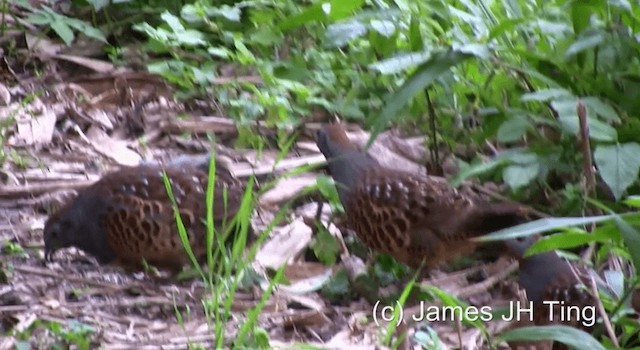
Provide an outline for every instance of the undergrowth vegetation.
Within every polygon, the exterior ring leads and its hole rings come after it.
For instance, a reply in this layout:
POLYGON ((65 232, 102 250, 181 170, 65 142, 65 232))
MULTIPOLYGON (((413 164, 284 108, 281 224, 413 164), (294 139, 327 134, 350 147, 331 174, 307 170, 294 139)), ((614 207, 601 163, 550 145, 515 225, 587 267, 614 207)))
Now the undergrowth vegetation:
MULTIPOLYGON (((529 0, 493 1, 471 0, 449 1, 368 0, 284 1, 271 0, 221 1, 74 1, 68 12, 43 6, 36 9, 25 0, 16 2, 32 13, 26 21, 70 44, 81 34, 106 43, 105 54, 114 62, 158 73, 179 89, 178 97, 186 101, 206 101, 214 111, 222 111, 239 124, 238 146, 254 147, 270 141, 283 150, 292 146, 291 129, 309 120, 324 121, 326 113, 359 123, 373 132, 372 138, 392 124, 414 135, 426 135, 430 156, 428 167, 432 174, 445 175, 444 160, 452 161, 457 169, 453 184, 470 179, 507 184, 511 197, 556 217, 602 216, 598 218, 536 222, 533 227, 503 233, 502 237, 545 230, 558 233, 536 245, 533 250, 572 249, 594 244, 593 266, 599 266, 612 257, 625 266, 640 266, 639 216, 638 175, 640 168, 640 31, 640 5, 631 1, 529 0), (255 120, 278 130, 276 140, 265 140, 248 126, 255 120)), ((607 348, 630 345, 639 329, 628 304, 628 296, 637 284, 636 276, 608 270, 617 295, 601 296, 615 328, 616 342, 606 333, 594 336, 607 348)), ((216 276, 200 273, 217 296, 234 294, 245 266, 236 247, 217 268, 229 283, 212 283, 216 276)), ((330 264, 336 261, 337 250, 329 235, 319 234, 316 253, 320 261, 330 264)), ((230 304, 215 298, 211 319, 216 323, 230 316, 230 304)), ((403 267, 387 266, 378 272, 379 278, 394 279, 403 267)), ((326 296, 345 293, 337 276, 326 296)), ((240 215, 245 239, 250 209, 249 203, 240 215)), ((319 181, 320 190, 327 195, 327 182, 319 181)), ((253 338, 246 346, 265 346, 253 338)), ((209 260, 222 261, 223 251, 209 260)), ((0 160, 11 156, 0 150, 0 160)), ((255 330, 242 328, 241 335, 255 330)), ((0 141, 4 138, 0 120, 0 141)))

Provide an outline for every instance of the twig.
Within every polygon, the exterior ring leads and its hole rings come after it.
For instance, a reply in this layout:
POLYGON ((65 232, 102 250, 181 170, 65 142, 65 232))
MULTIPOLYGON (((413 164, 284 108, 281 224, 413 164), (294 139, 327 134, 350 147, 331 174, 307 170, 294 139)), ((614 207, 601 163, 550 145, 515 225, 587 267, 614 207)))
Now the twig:
POLYGON ((590 290, 594 297, 596 301, 596 305, 599 313, 602 315, 603 323, 610 339, 613 343, 615 348, 619 348, 619 346, 616 335, 614 331, 609 318, 602 303, 602 302, 598 296, 597 286, 595 280, 593 276, 589 276, 590 290))
POLYGON ((84 278, 75 276, 67 276, 61 275, 53 271, 46 269, 42 268, 38 268, 31 266, 22 266, 18 265, 13 267, 17 271, 25 273, 35 274, 43 276, 61 279, 65 279, 72 282, 82 283, 86 284, 100 287, 110 289, 110 291, 120 291, 129 289, 135 287, 140 287, 143 285, 132 284, 134 285, 123 285, 123 286, 84 278))
MULTIPOLYGON (((596 183, 589 137, 589 132, 586 107, 582 101, 578 101, 577 111, 580 129, 580 142, 583 159, 583 170, 584 182, 583 195, 585 199, 591 196, 595 198, 595 191, 596 183)), ((589 260, 593 254, 595 249, 595 243, 590 243, 583 255, 584 259, 589 260)), ((602 215, 602 211, 598 208, 593 208, 593 214, 598 215, 602 215)), ((587 229, 590 233, 595 228, 596 224, 592 222, 587 229)))
POLYGON ((431 137, 429 148, 431 154, 435 169, 437 169, 438 175, 443 175, 443 170, 440 161, 439 153, 437 143, 437 133, 436 112, 430 97, 429 90, 425 88, 425 91, 429 113, 429 117, 431 137))
POLYGON ((589 136, 589 131, 587 119, 587 113, 586 108, 583 102, 579 100, 577 107, 577 112, 579 120, 580 130, 580 143, 583 160, 583 173, 585 184, 583 191, 585 197, 593 196, 596 185, 595 180, 595 175, 593 167, 589 136))

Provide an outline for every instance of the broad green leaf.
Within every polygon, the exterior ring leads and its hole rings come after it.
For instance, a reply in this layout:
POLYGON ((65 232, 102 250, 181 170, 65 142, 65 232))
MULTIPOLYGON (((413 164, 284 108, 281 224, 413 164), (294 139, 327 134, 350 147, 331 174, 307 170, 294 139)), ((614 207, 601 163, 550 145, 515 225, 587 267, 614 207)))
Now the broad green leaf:
POLYGON ((322 9, 323 2, 320 2, 310 6, 298 14, 291 17, 284 21, 280 23, 279 28, 283 31, 287 31, 309 22, 315 21, 322 22, 327 18, 327 14, 322 9))
POLYGON ((455 187, 459 186, 465 180, 470 177, 486 173, 494 169, 505 162, 507 160, 500 158, 495 158, 488 162, 482 162, 475 164, 469 165, 460 170, 460 171, 451 182, 451 185, 455 187))
POLYGON ((31 14, 27 17, 27 21, 32 24, 39 25, 49 25, 54 19, 50 16, 40 11, 31 14))
POLYGON ((471 54, 479 58, 485 59, 489 59, 491 56, 491 52, 487 45, 483 44, 475 43, 465 44, 461 45, 455 44, 452 46, 454 50, 464 53, 471 54))
POLYGON ((418 65, 423 63, 428 60, 431 56, 431 51, 417 53, 401 54, 369 65, 369 68, 376 70, 383 74, 393 74, 398 73, 407 69, 418 65))
POLYGON ((554 22, 542 19, 535 20, 535 22, 542 33, 547 35, 551 35, 559 37, 566 35, 571 33, 571 29, 566 23, 558 22, 554 22))
POLYGON ((166 11, 161 14, 161 19, 164 20, 174 33, 175 32, 180 32, 185 30, 185 29, 181 22, 179 18, 167 11, 166 11))
MULTIPOLYGON (((534 69, 529 68, 525 67, 515 66, 511 66, 505 63, 505 68, 511 69, 515 71, 520 71, 525 74, 534 78, 547 85, 551 87, 562 87, 559 83, 547 76, 534 69)), ((526 55, 526 51, 519 51, 513 50, 522 56, 526 55)))
POLYGON ((581 34, 589 25, 589 21, 592 14, 592 10, 590 4, 588 4, 588 1, 572 1, 570 4, 570 11, 573 27, 573 32, 577 35, 581 34))
POLYGON ((594 152, 595 163, 598 167, 599 173, 602 178, 612 191, 616 199, 620 199, 624 191, 637 180, 640 167, 640 145, 634 142, 631 143, 610 145, 599 145, 594 152))
POLYGON ((601 32, 589 32, 582 36, 577 40, 567 49, 565 53, 565 57, 568 58, 577 54, 581 52, 595 47, 602 43, 605 39, 605 35, 601 32))
POLYGON ((506 152, 502 152, 501 156, 509 160, 513 163, 520 165, 526 165, 535 164, 539 163, 539 157, 534 153, 524 151, 520 149, 513 149, 506 152))
POLYGON ((200 31, 188 29, 180 32, 176 32, 174 36, 177 41, 181 44, 187 46, 198 46, 207 44, 207 42, 205 41, 203 33, 199 32, 200 31))
POLYGON ((321 175, 316 178, 316 184, 320 192, 324 197, 328 199, 331 206, 338 211, 343 212, 344 210, 341 204, 335 183, 331 177, 321 175))
POLYGON ((352 20, 348 21, 345 21, 333 24, 328 27, 325 34, 325 41, 329 46, 338 47, 344 46, 351 40, 359 37, 363 35, 367 32, 367 28, 365 24, 357 20, 352 20))
MULTIPOLYGON (((579 131, 579 121, 577 111, 578 99, 563 99, 561 100, 556 100, 551 102, 551 104, 558 114, 561 127, 567 132, 572 134, 577 135, 579 131)), ((617 133, 614 128, 598 119, 593 111, 586 104, 587 110, 587 118, 590 138, 601 141, 615 141, 617 138, 617 133)))
POLYGON ((540 164, 537 162, 524 165, 510 165, 506 167, 503 171, 503 178, 504 180, 512 190, 516 190, 520 188, 529 184, 532 180, 536 178, 539 173, 540 169, 540 164))
POLYGON ((73 22, 69 25, 81 32, 88 37, 98 40, 104 43, 107 43, 107 40, 103 32, 97 28, 94 27, 85 22, 81 21, 73 22))
POLYGON ((498 141, 503 143, 514 142, 521 139, 525 135, 527 131, 531 126, 531 124, 525 115, 518 114, 511 117, 501 124, 497 132, 496 136, 498 141))
POLYGON ((64 41, 66 45, 70 45, 73 41, 75 37, 73 32, 66 22, 62 20, 56 20, 50 24, 52 29, 53 29, 60 38, 64 41))
POLYGON ((608 104, 604 102, 598 97, 583 97, 581 99, 586 106, 592 110, 598 115, 606 119, 606 120, 610 120, 615 122, 619 122, 620 118, 615 110, 608 104))
POLYGON ((211 47, 207 49, 207 51, 210 55, 226 59, 230 57, 231 57, 231 51, 229 50, 225 47, 211 47))
POLYGON ((545 237, 538 240, 525 252, 525 256, 528 256, 545 252, 556 249, 566 249, 578 247, 594 242, 605 242, 610 241, 610 235, 603 230, 596 230, 597 232, 590 234, 582 230, 571 228, 563 228, 564 232, 557 234, 545 236, 545 237))
POLYGON ((524 18, 518 18, 508 19, 504 18, 496 26, 492 27, 489 33, 488 38, 490 40, 498 37, 499 36, 514 30, 518 26, 526 21, 524 18))
POLYGON ((351 16, 354 12, 362 7, 364 0, 353 0, 349 1, 339 0, 330 0, 330 8, 329 17, 333 20, 339 20, 351 16))
POLYGON ((238 7, 232 7, 227 5, 223 5, 220 7, 215 9, 215 14, 225 18, 230 21, 239 22, 241 18, 241 9, 238 7))
POLYGON ((526 327, 518 328, 502 333, 499 338, 506 341, 513 340, 554 340, 570 346, 576 349, 607 350, 601 344, 588 333, 573 327, 558 325, 548 326, 526 327))
POLYGON ((568 98, 573 97, 572 93, 566 89, 558 88, 553 88, 549 89, 543 89, 530 93, 526 93, 521 96, 521 101, 525 102, 528 101, 533 101, 544 102, 564 98, 568 98))
POLYGON ((449 72, 450 68, 473 56, 457 51, 450 50, 445 52, 440 52, 432 56, 431 59, 419 67, 414 74, 410 76, 400 88, 396 92, 385 99, 385 105, 381 112, 376 116, 375 121, 367 147, 368 148, 378 135, 387 125, 414 96, 432 83, 443 74, 449 72))
POLYGON ((381 35, 388 38, 392 36, 396 30, 396 27, 393 22, 386 20, 372 20, 370 23, 372 29, 379 33, 381 35))
POLYGON ((329 233, 326 229, 320 229, 316 234, 314 239, 311 245, 311 247, 315 255, 321 263, 330 266, 334 265, 336 261, 340 251, 340 247, 335 237, 329 233))

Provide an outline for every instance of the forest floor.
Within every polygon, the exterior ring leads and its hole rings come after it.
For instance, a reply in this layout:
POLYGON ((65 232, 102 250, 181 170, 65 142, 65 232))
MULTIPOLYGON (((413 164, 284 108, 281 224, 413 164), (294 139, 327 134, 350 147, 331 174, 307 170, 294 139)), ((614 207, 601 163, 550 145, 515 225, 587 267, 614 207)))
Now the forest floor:
MULTIPOLYGON (((197 100, 175 103, 172 89, 157 76, 115 67, 110 62, 68 49, 62 53, 58 44, 41 39, 36 42, 27 36, 27 47, 14 57, 5 56, 0 64, 0 123, 7 157, 0 171, 0 328, 7 336, 0 340, 0 349, 11 349, 28 344, 35 349, 46 349, 66 341, 69 345, 87 339, 90 348, 115 349, 161 349, 212 348, 215 340, 212 325, 202 311, 202 303, 211 297, 200 280, 160 282, 144 274, 130 274, 115 266, 101 266, 77 249, 60 251, 53 262, 44 262, 42 230, 49 214, 108 171, 145 162, 162 162, 184 154, 204 154, 212 149, 206 134, 215 135, 214 149, 237 178, 247 178, 253 174, 260 180, 271 179, 302 165, 316 165, 325 162, 312 137, 320 123, 307 123, 291 152, 276 163, 280 150, 272 148, 261 152, 233 147, 237 131, 235 123, 213 104, 197 100)), ((314 185, 321 170, 281 177, 274 187, 258 198, 252 225, 257 233, 265 230, 282 204, 296 198, 292 211, 275 228, 259 250, 253 265, 259 273, 287 264, 285 274, 289 284, 278 286, 259 316, 259 326, 268 332, 271 347, 287 347, 298 341, 326 348, 379 348, 386 322, 374 323, 374 305, 358 294, 339 302, 329 301, 318 291, 333 274, 347 263, 344 258, 331 267, 308 258, 319 204, 312 197, 299 196, 307 186, 314 185)), ((508 274, 516 268, 512 261, 499 261, 458 271, 430 271, 431 279, 422 281, 468 301, 471 305, 499 307, 515 297, 508 274)), ((426 153, 421 138, 404 138, 392 130, 379 136, 371 153, 382 163, 414 172, 423 172, 421 161, 426 153)), ((471 349, 488 347, 481 330, 447 320, 429 323, 409 322, 399 329, 408 329, 411 337, 425 327, 436 331, 443 345, 471 349)), ((227 335, 231 340, 246 311, 257 304, 264 291, 258 287, 234 294, 234 317, 226 323, 227 335)), ((319 218, 338 239, 350 234, 330 225, 330 208, 325 205, 319 218)), ((362 146, 369 136, 354 126, 350 135, 362 146)), ((497 321, 488 323, 490 335, 505 329, 508 323, 497 321)), ((251 125, 268 139, 276 132, 256 122, 251 125)), ((413 304, 404 318, 419 313, 420 304, 413 304)), ((232 79, 256 77, 226 77, 232 79)))

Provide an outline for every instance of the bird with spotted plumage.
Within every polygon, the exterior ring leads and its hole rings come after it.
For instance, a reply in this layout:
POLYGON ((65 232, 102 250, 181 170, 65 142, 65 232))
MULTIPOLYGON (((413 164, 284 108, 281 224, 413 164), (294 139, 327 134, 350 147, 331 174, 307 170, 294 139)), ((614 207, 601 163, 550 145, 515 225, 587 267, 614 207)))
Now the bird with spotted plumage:
MULTIPOLYGON (((173 207, 164 182, 163 170, 169 179, 174 197, 187 233, 189 242, 195 256, 201 261, 206 255, 206 213, 205 194, 208 182, 208 158, 204 165, 201 160, 196 161, 182 160, 164 165, 143 165, 135 167, 127 167, 103 176, 100 180, 82 191, 75 198, 49 217, 44 227, 45 259, 52 260, 53 255, 59 248, 76 247, 93 256, 102 264, 115 262, 129 270, 141 270, 144 266, 143 261, 152 266, 177 272, 190 261, 179 236, 173 207)), ((239 209, 245 188, 220 162, 216 161, 213 213, 214 223, 221 233, 224 229, 224 223, 230 222, 239 209)))
POLYGON ((350 142, 342 123, 326 124, 317 132, 316 141, 320 150, 328 160, 328 171, 333 178, 346 215, 347 224, 367 246, 381 252, 389 254, 410 267, 417 268, 424 262, 424 267, 431 268, 461 255, 471 253, 478 244, 469 239, 524 222, 526 218, 526 210, 518 204, 506 203, 491 203, 454 189, 445 179, 405 172, 401 169, 392 169, 383 167, 367 153, 350 142))
MULTIPOLYGON (((519 264, 518 285, 525 291, 527 299, 533 303, 533 321, 527 317, 523 317, 514 324, 513 328, 535 325, 539 326, 552 325, 563 325, 577 328, 586 331, 591 331, 595 328, 596 320, 599 314, 596 307, 597 299, 590 291, 590 278, 594 278, 600 287, 607 287, 605 283, 592 271, 575 263, 569 262, 563 259, 554 251, 547 252, 525 256, 526 251, 538 240, 540 236, 534 235, 504 241, 506 254, 518 260, 519 264)), ((508 344, 514 349, 552 349, 559 350, 568 348, 563 344, 550 344, 544 341, 513 341, 508 344)))

